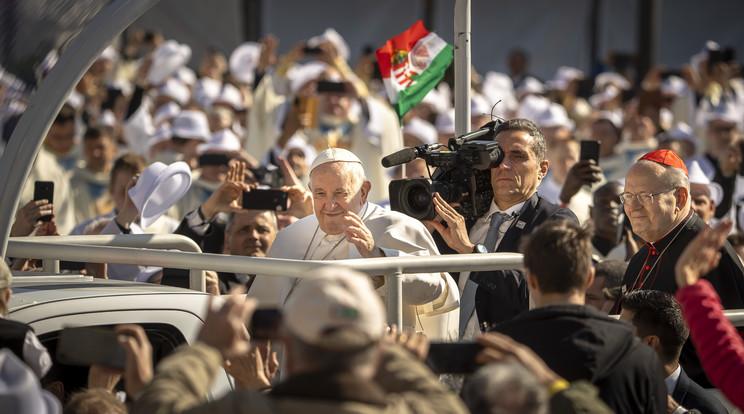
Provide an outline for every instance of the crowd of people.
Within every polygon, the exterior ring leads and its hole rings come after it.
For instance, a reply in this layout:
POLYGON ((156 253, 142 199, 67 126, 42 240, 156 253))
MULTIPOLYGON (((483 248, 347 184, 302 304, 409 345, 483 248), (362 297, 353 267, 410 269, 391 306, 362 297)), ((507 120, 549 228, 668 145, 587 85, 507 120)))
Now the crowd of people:
MULTIPOLYGON (((271 36, 239 46, 229 54, 209 49, 195 71, 190 68, 191 48, 155 33, 133 31, 105 50, 84 75, 51 125, 23 191, 10 236, 173 233, 191 238, 207 253, 306 260, 523 252, 524 270, 407 274, 402 278, 403 326, 386 326, 384 277, 366 276, 338 267, 327 267, 308 278, 262 276, 247 268, 243 273, 206 272, 207 291, 225 300, 209 308, 197 340, 159 362, 156 373, 147 336, 137 325, 117 326, 128 359, 124 371, 92 366, 87 389, 65 399, 65 412, 403 412, 543 413, 728 412, 709 388, 715 387, 735 406, 744 410, 744 341, 721 310, 744 308, 744 178, 744 80, 730 50, 710 41, 678 71, 655 67, 639 78, 612 58, 595 74, 563 66, 546 82, 531 73, 526 51, 512 50, 505 73, 472 71, 471 129, 499 118, 492 135, 505 157, 490 169, 491 204, 477 217, 468 216, 443 194, 433 193, 434 220, 419 220, 390 208, 388 185, 393 179, 430 177, 433 171, 422 158, 391 169, 382 168, 380 158, 405 147, 445 143, 455 134, 451 73, 400 120, 386 99, 373 53, 365 52, 352 68, 348 44, 330 28, 278 55, 278 39, 271 36), (132 191, 156 162, 184 162, 192 180, 187 192, 160 218, 146 220, 132 191), (461 382, 437 376, 425 363, 430 341, 476 341, 478 368, 461 382), (246 324, 258 303, 283 308, 280 353, 265 341, 250 340, 246 324), (287 194, 287 209, 252 209, 244 195, 267 187, 287 194), (210 386, 224 365, 240 389, 207 402, 210 386), (35 181, 53 181, 53 200, 34 198, 35 181), (583 142, 598 142, 598 155, 588 157, 583 142), (114 386, 123 378, 125 392, 117 397, 114 386)), ((47 412, 59 412, 59 403, 39 386, 52 361, 29 327, 0 317, 0 380, 23 387, 24 393, 0 393, 0 406, 49 407, 47 412)), ((69 269, 102 278, 177 285, 185 278, 178 270, 122 264, 68 263, 69 269)), ((6 141, 25 108, 23 99, 0 80, 0 120, 6 141)), ((0 312, 6 314, 12 279, 8 267, 29 272, 40 266, 33 258, 7 258, 0 263, 0 312)))

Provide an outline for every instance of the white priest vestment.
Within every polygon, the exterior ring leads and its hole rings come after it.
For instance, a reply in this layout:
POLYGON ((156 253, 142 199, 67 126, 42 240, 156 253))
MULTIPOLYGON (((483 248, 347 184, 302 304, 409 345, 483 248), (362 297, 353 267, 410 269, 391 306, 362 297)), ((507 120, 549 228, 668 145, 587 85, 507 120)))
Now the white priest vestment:
MULTIPOLYGON (((428 273, 424 274, 408 274, 403 276, 403 327, 423 332, 432 340, 456 340, 458 336, 459 314, 459 292, 456 284, 448 273, 428 273)), ((374 237, 376 247, 380 248, 386 257, 407 255, 426 256, 439 254, 434 240, 421 222, 401 213, 387 210, 373 203, 366 203, 359 215, 374 237)), ((327 235, 320 229, 315 215, 310 215, 279 231, 267 257, 306 260, 337 260, 361 258, 357 248, 342 235, 327 235)), ((299 278, 258 276, 247 295, 259 298, 259 302, 282 306, 296 283, 302 283, 299 278)), ((385 299, 387 287, 383 285, 377 291, 385 299)))

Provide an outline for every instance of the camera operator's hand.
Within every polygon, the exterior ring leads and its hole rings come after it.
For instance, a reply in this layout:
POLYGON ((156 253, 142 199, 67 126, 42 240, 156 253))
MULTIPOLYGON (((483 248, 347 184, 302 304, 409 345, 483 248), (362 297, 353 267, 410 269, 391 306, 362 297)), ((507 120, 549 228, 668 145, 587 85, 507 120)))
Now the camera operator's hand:
POLYGON ((116 326, 115 330, 119 337, 119 341, 126 353, 126 362, 124 372, 125 389, 130 398, 135 398, 140 392, 153 378, 153 369, 152 346, 142 326, 130 324, 116 326))
POLYGON ((567 174, 566 179, 560 194, 560 201, 565 204, 568 204, 573 196, 580 191, 584 185, 591 185, 601 181, 602 179, 602 169, 596 164, 594 160, 580 160, 570 168, 567 174))
POLYGON ((219 351, 224 359, 229 359, 247 353, 250 349, 249 335, 246 326, 246 321, 249 321, 257 305, 256 299, 248 298, 244 295, 245 290, 242 286, 231 290, 228 295, 223 296, 224 302, 219 308, 213 309, 214 296, 209 296, 204 325, 202 327, 197 337, 198 341, 214 348, 219 351))
POLYGON ((31 200, 17 211, 15 221, 12 226, 10 234, 11 237, 18 236, 27 236, 32 233, 42 217, 53 214, 53 205, 47 200, 31 200))
POLYGON ((201 205, 201 211, 205 219, 210 220, 218 213, 222 212, 227 213, 234 212, 238 212, 243 209, 240 205, 242 195, 244 191, 250 191, 250 186, 244 182, 246 165, 243 161, 231 160, 229 166, 226 181, 201 205))
POLYGON ((474 244, 470 241, 464 218, 437 193, 434 193, 433 200, 436 213, 446 222, 447 227, 436 221, 427 221, 438 232, 439 232, 449 247, 461 254, 469 253, 473 253, 474 244))
POLYGON ((726 242, 726 239, 733 225, 731 221, 727 219, 717 224, 714 228, 705 227, 687 246, 680 257, 679 257, 675 266, 675 274, 677 286, 680 288, 696 283, 701 277, 711 271, 718 263, 721 257, 720 250, 726 242))

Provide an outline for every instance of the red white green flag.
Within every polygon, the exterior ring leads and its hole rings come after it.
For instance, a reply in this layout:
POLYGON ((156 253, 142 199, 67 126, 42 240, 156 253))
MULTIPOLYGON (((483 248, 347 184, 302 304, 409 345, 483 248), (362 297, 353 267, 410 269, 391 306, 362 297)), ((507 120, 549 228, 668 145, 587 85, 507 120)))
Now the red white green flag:
POLYGON ((453 58, 453 47, 434 33, 428 31, 424 26, 420 19, 405 31, 389 40, 376 51, 377 60, 387 94, 400 118, 410 109, 421 101, 431 89, 435 87, 443 77, 453 58))

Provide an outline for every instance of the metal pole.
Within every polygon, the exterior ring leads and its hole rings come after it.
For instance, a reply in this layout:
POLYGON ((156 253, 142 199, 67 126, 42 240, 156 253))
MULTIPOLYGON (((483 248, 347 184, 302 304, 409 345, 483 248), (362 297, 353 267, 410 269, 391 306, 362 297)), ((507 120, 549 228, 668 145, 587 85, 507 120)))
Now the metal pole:
POLYGON ((458 136, 467 133, 471 128, 470 98, 471 72, 471 47, 470 43, 471 33, 471 0, 456 0, 454 14, 454 39, 455 43, 454 60, 455 67, 454 74, 455 79, 454 92, 455 97, 454 101, 455 107, 455 132, 458 136))
POLYGON ((388 324, 395 324, 400 331, 403 325, 403 320, 402 315, 403 311, 402 290, 402 279, 403 275, 401 271, 397 270, 396 272, 385 276, 385 282, 387 285, 386 302, 388 324))
POLYGON ((106 46, 112 42, 117 35, 158 2, 158 0, 113 0, 96 15, 70 43, 54 67, 33 95, 27 110, 21 117, 0 160, 0 227, 0 257, 5 257, 10 229, 23 187, 38 152, 55 116, 59 111, 69 93, 106 46))
POLYGON ((57 259, 44 259, 42 262, 42 268, 44 273, 49 274, 59 274, 60 272, 60 261, 57 259))
POLYGON ((197 290, 202 292, 206 292, 206 279, 203 270, 193 269, 189 269, 189 288, 193 290, 197 290))

